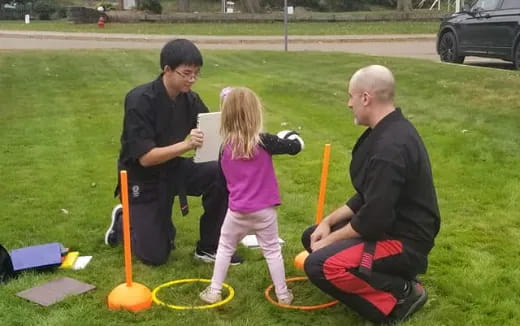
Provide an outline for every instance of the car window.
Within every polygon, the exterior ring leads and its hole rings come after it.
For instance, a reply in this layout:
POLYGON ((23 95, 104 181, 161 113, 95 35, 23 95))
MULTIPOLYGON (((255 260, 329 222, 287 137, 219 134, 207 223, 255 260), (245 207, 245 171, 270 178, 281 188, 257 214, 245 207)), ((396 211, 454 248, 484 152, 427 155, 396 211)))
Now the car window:
POLYGON ((504 0, 502 5, 502 9, 520 9, 520 1, 518 0, 504 0))
POLYGON ((473 7, 474 11, 475 9, 480 10, 492 10, 496 9, 500 0, 478 0, 473 7))

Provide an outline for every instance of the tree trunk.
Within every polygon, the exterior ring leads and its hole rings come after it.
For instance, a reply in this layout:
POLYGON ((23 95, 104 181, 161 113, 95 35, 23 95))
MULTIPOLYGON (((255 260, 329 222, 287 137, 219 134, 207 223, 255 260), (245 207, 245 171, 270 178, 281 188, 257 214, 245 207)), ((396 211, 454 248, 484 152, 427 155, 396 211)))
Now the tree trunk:
POLYGON ((260 5, 260 1, 258 0, 244 0, 242 3, 244 12, 249 13, 259 13, 261 8, 260 5))
POLYGON ((397 10, 402 11, 411 11, 412 9, 412 0, 398 0, 397 3, 397 10))
POLYGON ((189 10, 189 0, 178 0, 178 10, 181 12, 188 12, 189 10))

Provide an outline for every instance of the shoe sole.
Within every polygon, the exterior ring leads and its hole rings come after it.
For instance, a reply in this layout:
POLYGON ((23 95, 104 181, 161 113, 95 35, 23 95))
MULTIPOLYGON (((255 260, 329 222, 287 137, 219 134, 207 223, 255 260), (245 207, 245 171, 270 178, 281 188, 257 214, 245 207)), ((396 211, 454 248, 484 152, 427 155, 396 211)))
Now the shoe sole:
POLYGON ((202 301, 208 304, 214 304, 218 302, 223 301, 221 300, 211 301, 201 298, 200 298, 202 301))
POLYGON ((426 291, 423 287, 423 294, 419 298, 410 308, 400 321, 403 321, 410 317, 413 313, 417 311, 426 303, 428 296, 426 291))
POLYGON ((216 301, 206 300, 205 298, 199 297, 202 301, 208 304, 214 304, 218 302, 222 301, 222 299, 214 300, 216 301))
MULTIPOLYGON (((196 252, 194 255, 194 258, 205 263, 210 264, 214 264, 216 259, 214 258, 210 258, 204 255, 198 255, 196 252)), ((242 263, 240 262, 230 262, 230 265, 235 266, 239 265, 242 263)))
POLYGON ((199 298, 206 303, 211 304, 212 304, 222 301, 222 297, 218 298, 215 300, 214 301, 210 300, 207 299, 200 295, 199 294, 199 298))
POLYGON ((215 259, 213 258, 209 258, 208 256, 204 255, 198 255, 196 252, 194 255, 194 258, 205 263, 206 263, 210 264, 215 262, 215 259))
POLYGON ((113 208, 111 215, 111 223, 105 234, 105 240, 104 240, 106 245, 110 245, 108 241, 109 236, 112 229, 113 229, 116 218, 116 214, 119 209, 122 209, 122 205, 120 203, 113 208))

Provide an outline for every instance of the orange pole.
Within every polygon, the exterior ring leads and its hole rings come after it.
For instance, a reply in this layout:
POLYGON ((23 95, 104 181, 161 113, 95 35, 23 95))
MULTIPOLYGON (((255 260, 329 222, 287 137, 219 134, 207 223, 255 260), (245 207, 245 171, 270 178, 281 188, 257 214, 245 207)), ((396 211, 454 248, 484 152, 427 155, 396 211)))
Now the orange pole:
POLYGON ((131 255, 130 232, 130 224, 128 190, 127 171, 124 170, 120 171, 121 187, 121 195, 123 210, 123 227, 124 247, 125 267, 126 285, 131 288, 132 284, 132 266, 131 255))
POLYGON ((327 182, 328 170, 330 155, 331 145, 326 143, 324 147, 323 158, 321 177, 320 186, 318 201, 316 216, 316 224, 320 223, 323 217, 323 211, 325 200, 326 186, 327 182))

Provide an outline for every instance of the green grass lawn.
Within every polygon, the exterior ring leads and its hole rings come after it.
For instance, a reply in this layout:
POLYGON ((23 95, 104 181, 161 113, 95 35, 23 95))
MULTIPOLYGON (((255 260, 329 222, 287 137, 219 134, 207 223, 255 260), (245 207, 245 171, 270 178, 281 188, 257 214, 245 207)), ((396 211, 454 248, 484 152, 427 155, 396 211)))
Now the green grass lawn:
MULTIPOLYGON (((284 31, 283 23, 279 22, 271 23, 177 23, 173 24, 167 23, 107 23, 104 29, 100 29, 96 24, 76 24, 66 21, 33 21, 27 25, 22 21, 0 21, 0 30, 26 30, 72 32, 124 33, 149 34, 192 35, 283 35, 284 31)), ((402 22, 326 22, 304 23, 290 23, 288 29, 289 35, 324 35, 389 34, 406 34, 437 33, 440 22, 420 22, 404 21, 402 22)))
MULTIPOLYGON (((266 109, 266 130, 272 132, 288 128, 299 129, 306 142, 306 149, 296 157, 280 156, 275 161, 283 202, 279 210, 280 233, 286 244, 283 249, 288 277, 304 275, 293 267, 292 258, 301 251, 300 232, 314 221, 323 145, 332 144, 326 208, 330 212, 352 194, 348 173, 351 148, 363 129, 353 125, 352 116, 346 106, 345 81, 358 67, 374 63, 387 65, 395 72, 398 83, 397 102, 419 130, 430 153, 442 217, 442 227, 431 255, 428 273, 422 277, 431 299, 406 325, 520 325, 520 250, 517 246, 520 238, 520 119, 518 95, 520 76, 517 72, 441 64, 424 61, 330 53, 229 52, 205 51, 204 75, 195 87, 211 109, 216 111, 219 90, 226 85, 246 85, 262 96, 266 109)), ((0 287, 0 325, 221 325, 365 325, 358 316, 341 306, 310 312, 283 310, 269 304, 263 296, 264 289, 271 283, 265 262, 258 251, 239 248, 247 263, 230 268, 227 281, 236 291, 235 299, 220 309, 201 311, 174 311, 158 306, 139 314, 109 311, 106 307, 107 294, 117 285, 124 282, 122 248, 109 249, 102 242, 114 200, 112 193, 116 180, 116 159, 118 154, 124 95, 130 88, 153 79, 158 71, 158 53, 154 51, 83 51, 0 51, 0 174, 2 181, 0 189, 0 243, 10 249, 56 241, 94 258, 82 271, 60 270, 48 273, 28 273, 0 287), (70 298, 48 308, 43 308, 16 297, 15 293, 61 276, 68 276, 96 285, 97 290, 70 298)), ((192 199, 190 216, 181 217, 176 204, 174 214, 178 230, 177 247, 167 264, 160 267, 148 267, 134 260, 134 280, 153 288, 169 280, 211 277, 212 267, 192 260, 192 254, 198 234, 199 199, 192 199)), ((198 286, 191 285, 165 291, 162 298, 178 304, 197 302, 198 286)), ((294 284, 298 304, 314 304, 330 300, 306 283, 294 284)))

